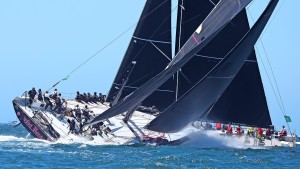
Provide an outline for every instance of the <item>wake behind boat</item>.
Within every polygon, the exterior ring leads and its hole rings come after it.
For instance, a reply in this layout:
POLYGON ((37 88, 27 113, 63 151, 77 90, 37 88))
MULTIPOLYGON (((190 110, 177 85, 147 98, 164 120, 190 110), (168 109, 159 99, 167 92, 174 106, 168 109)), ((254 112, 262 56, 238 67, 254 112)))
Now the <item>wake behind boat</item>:
MULTIPOLYGON (((106 100, 89 100, 90 96, 78 95, 75 100, 62 100, 58 93, 54 93, 55 97, 44 96, 41 100, 35 98, 36 92, 32 90, 20 97, 14 99, 13 104, 18 118, 25 128, 36 138, 52 141, 59 139, 72 139, 83 138, 104 144, 154 143, 160 145, 167 145, 182 144, 190 141, 190 134, 203 131, 203 127, 192 125, 195 121, 208 121, 217 124, 239 124, 252 125, 259 129, 258 135, 253 135, 251 130, 240 132, 236 135, 229 131, 226 135, 243 139, 245 144, 260 146, 295 146, 295 136, 277 135, 273 129, 270 136, 266 133, 272 124, 266 101, 255 54, 253 48, 269 19, 279 0, 271 0, 264 12, 250 30, 245 8, 252 0, 221 0, 216 3, 209 1, 189 1, 179 0, 178 5, 178 19, 176 39, 176 54, 172 59, 171 24, 171 0, 148 0, 124 58, 106 100)), ((224 132, 218 130, 215 126, 213 132, 224 136, 224 132)))

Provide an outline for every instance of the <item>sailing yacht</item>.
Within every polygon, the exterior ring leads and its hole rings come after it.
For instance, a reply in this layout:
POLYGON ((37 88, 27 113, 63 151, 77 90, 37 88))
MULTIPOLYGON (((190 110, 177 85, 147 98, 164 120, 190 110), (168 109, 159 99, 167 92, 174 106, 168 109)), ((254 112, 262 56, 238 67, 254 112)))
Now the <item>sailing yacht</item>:
MULTIPOLYGON (((174 57, 172 57, 171 14, 171 0, 147 0, 141 16, 119 69, 108 94, 106 102, 102 104, 72 100, 67 100, 66 109, 71 110, 78 108, 83 109, 87 104, 93 112, 91 119, 83 122, 81 118, 68 114, 56 113, 51 110, 45 110, 43 102, 36 100, 29 106, 29 100, 26 94, 13 100, 13 105, 18 118, 25 128, 36 138, 52 141, 63 139, 72 140, 82 138, 101 144, 155 143, 160 145, 171 144, 180 144, 188 140, 188 135, 201 129, 192 125, 196 121, 204 121, 227 124, 232 123, 268 128, 272 123, 267 104, 255 54, 254 45, 262 32, 279 0, 271 0, 263 13, 250 30, 245 8, 252 0, 195 0, 191 1, 183 0, 178 0, 177 27, 174 57), (75 123, 76 132, 70 132, 70 121, 75 123), (149 107, 155 106, 161 113, 153 113, 149 107)), ((284 140, 273 139, 264 143, 268 146, 279 146, 284 143, 290 146, 294 146, 294 138, 288 137, 284 140)), ((255 143, 255 137, 251 142, 255 143)))

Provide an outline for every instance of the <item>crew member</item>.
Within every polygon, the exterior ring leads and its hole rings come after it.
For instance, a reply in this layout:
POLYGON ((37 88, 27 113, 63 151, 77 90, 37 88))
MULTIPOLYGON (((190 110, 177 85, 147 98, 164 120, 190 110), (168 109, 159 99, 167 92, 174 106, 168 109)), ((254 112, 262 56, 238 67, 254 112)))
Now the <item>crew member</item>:
POLYGON ((99 99, 97 95, 97 92, 94 92, 94 94, 92 98, 93 102, 96 103, 97 103, 99 99))
POLYGON ((81 108, 80 110, 79 105, 76 105, 75 108, 74 112, 75 110, 75 116, 78 122, 81 122, 81 108))
POLYGON ((241 128, 239 124, 236 129, 236 132, 239 136, 241 133, 241 128))
POLYGON ((251 126, 249 126, 248 129, 247 134, 250 136, 254 137, 254 128, 251 126))
POLYGON ((42 102, 43 100, 42 92, 40 88, 38 91, 38 100, 42 102))
MULTIPOLYGON (((102 95, 102 93, 99 93, 99 99, 100 103, 102 103, 103 104, 105 100, 105 95, 102 95)), ((113 99, 114 101, 114 96, 113 99)))
POLYGON ((81 102, 82 100, 82 96, 78 90, 77 92, 75 100, 78 102, 81 102))
POLYGON ((44 100, 46 104, 45 107, 45 109, 46 111, 49 105, 52 110, 53 106, 53 105, 51 101, 50 100, 49 95, 47 90, 44 95, 44 100))
POLYGON ((87 105, 85 105, 85 108, 83 110, 83 116, 85 117, 86 121, 90 120, 90 113, 89 115, 90 111, 87 105))
POLYGON ((261 139, 263 135, 263 131, 262 128, 258 127, 260 128, 257 128, 257 138, 260 139, 261 139))
POLYGON ((70 120, 70 119, 67 120, 69 124, 69 134, 71 131, 72 134, 76 133, 75 124, 75 123, 74 119, 70 120))
POLYGON ((159 110, 156 108, 157 107, 153 105, 151 108, 151 113, 155 115, 158 115, 159 114, 159 110))
POLYGON ((29 98, 30 105, 31 104, 32 104, 36 94, 37 94, 37 93, 34 87, 28 92, 30 100, 29 98))
POLYGON ((56 105, 54 109, 52 110, 55 111, 57 110, 57 113, 60 113, 61 112, 62 104, 61 98, 60 95, 61 97, 60 93, 59 96, 56 96, 55 103, 56 105))
POLYGON ((287 136, 287 132, 284 125, 283 127, 282 125, 282 129, 279 134, 279 140, 284 140, 284 137, 287 136))
POLYGON ((268 128, 266 131, 266 138, 270 140, 271 140, 271 130, 268 128))
POLYGON ((93 100, 92 96, 88 91, 87 98, 87 102, 92 102, 93 100))
POLYGON ((83 93, 82 98, 83 101, 87 103, 88 103, 88 101, 87 94, 85 93, 83 93))
POLYGON ((232 134, 232 127, 230 123, 227 128, 227 132, 225 133, 229 134, 232 134))
POLYGON ((55 101, 57 96, 58 96, 58 92, 56 88, 50 96, 50 98, 54 99, 55 101))

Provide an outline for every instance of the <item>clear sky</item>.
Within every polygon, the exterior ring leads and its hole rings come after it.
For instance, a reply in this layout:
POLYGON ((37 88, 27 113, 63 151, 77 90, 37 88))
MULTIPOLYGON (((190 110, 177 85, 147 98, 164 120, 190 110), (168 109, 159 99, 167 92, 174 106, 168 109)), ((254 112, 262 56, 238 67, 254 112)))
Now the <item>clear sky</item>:
MULTIPOLYGON (((0 2, 0 75, 1 80, 0 87, 0 122, 6 122, 16 120, 11 102, 15 96, 19 96, 26 90, 30 90, 33 86, 45 90, 49 89, 52 85, 67 75, 79 65, 137 22, 146 0, 111 0, 107 1, 93 0, 80 1, 68 0, 7 0, 0 2)), ((286 113, 292 117, 291 129, 299 134, 300 130, 300 115, 299 111, 300 97, 300 69, 299 44, 300 34, 299 11, 300 1, 290 0, 281 0, 270 23, 267 27, 261 38, 274 72, 286 113)), ((84 92, 98 92, 107 93, 109 89, 129 42, 134 29, 134 27, 116 41, 103 50, 95 57, 82 67, 72 74, 68 80, 61 83, 57 88, 66 97, 74 97, 74 93, 78 90, 84 92)), ((285 123, 278 103, 276 99, 261 61, 259 64, 272 120, 278 129, 285 123)), ((256 20, 268 2, 268 0, 256 0, 249 7, 248 12, 256 20)), ((275 89, 276 87, 262 46, 260 41, 257 45, 259 61, 263 60, 275 89)), ((174 28, 176 15, 174 15, 172 25, 174 28)), ((173 0, 173 6, 176 7, 176 0, 173 0)), ((250 23, 254 22, 250 18, 250 23)))

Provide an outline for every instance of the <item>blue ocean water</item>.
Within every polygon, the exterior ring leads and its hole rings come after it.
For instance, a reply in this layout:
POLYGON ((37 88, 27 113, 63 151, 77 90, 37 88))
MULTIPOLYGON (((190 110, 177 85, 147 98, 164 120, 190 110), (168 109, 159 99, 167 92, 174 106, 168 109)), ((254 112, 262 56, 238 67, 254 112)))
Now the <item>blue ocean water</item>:
POLYGON ((101 168, 294 168, 300 168, 300 147, 292 148, 253 149, 223 148, 201 148, 177 146, 109 146, 89 145, 82 143, 66 144, 56 143, 52 143, 31 138, 26 139, 27 131, 21 126, 14 129, 12 125, 6 124, 0 124, 0 168, 72 168, 76 169, 101 168))

